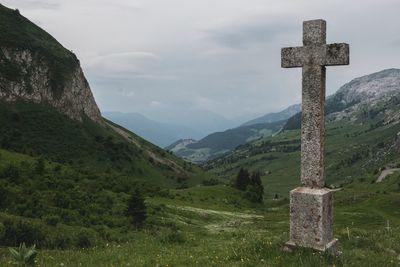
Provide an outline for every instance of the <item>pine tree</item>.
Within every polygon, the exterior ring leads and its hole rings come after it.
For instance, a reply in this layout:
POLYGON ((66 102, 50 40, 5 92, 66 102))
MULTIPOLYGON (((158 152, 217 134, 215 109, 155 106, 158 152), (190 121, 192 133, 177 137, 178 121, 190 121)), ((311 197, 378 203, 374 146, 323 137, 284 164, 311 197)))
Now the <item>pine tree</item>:
POLYGON ((128 206, 126 211, 126 215, 130 218, 131 222, 135 227, 139 227, 142 226, 147 217, 147 213, 145 204, 144 199, 138 190, 136 190, 131 196, 128 202, 128 206))
POLYGON ((245 169, 241 168, 237 176, 234 187, 238 189, 238 190, 245 191, 247 186, 248 185, 250 180, 250 176, 249 172, 245 169))
POLYGON ((263 202, 264 188, 261 180, 261 176, 259 172, 253 172, 250 178, 248 186, 246 188, 246 198, 249 200, 254 203, 261 203, 263 202))

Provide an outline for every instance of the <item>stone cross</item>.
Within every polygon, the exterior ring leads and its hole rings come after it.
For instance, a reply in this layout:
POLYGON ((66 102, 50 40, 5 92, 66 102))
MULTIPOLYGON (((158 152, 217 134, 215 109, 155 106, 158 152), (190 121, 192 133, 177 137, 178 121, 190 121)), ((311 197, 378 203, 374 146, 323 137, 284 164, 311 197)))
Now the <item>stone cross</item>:
POLYGON ((326 22, 322 20, 303 21, 303 47, 295 47, 283 48, 281 52, 282 62, 282 68, 302 67, 302 119, 301 142, 301 182, 302 186, 291 191, 291 215, 290 240, 286 245, 309 247, 323 251, 334 247, 337 240, 333 239, 332 226, 332 192, 325 187, 324 158, 324 117, 326 66, 349 65, 349 45, 344 43, 326 44, 326 22))

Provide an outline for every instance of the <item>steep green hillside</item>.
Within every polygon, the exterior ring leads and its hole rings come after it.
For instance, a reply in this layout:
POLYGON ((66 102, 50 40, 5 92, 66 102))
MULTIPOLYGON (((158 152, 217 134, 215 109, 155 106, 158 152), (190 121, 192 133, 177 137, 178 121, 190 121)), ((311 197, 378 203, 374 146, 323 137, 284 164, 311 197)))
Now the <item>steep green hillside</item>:
POLYGON ((55 162, 81 168, 88 168, 100 172, 115 173, 128 175, 133 178, 140 179, 160 185, 171 186, 178 186, 177 179, 192 184, 200 181, 193 172, 200 172, 198 168, 190 165, 147 142, 132 133, 120 128, 121 133, 116 132, 111 126, 115 127, 111 123, 106 127, 97 124, 88 118, 82 123, 74 121, 59 113, 49 106, 22 102, 11 104, 1 102, 0 109, 0 144, 1 148, 21 153, 42 157, 55 162))
POLYGON ((122 128, 108 121, 105 126, 97 124, 87 118, 82 123, 74 121, 45 105, 20 102, 9 104, 1 102, 0 109, 0 226, 0 245, 12 246, 22 242, 35 243, 40 247, 60 248, 93 246, 108 241, 127 240, 133 232, 125 212, 129 198, 138 189, 146 196, 168 195, 168 188, 185 187, 201 183, 205 174, 199 168, 171 155, 122 128))
MULTIPOLYGON (((341 187, 354 181, 354 177, 368 177, 372 174, 378 175, 379 170, 389 164, 396 165, 400 163, 400 158, 398 154, 400 150, 400 141, 398 133, 400 132, 400 123, 378 127, 374 124, 356 124, 344 121, 328 123, 326 130, 326 166, 327 184, 334 187, 341 187)), ((283 196, 287 194, 288 189, 293 188, 299 184, 300 158, 300 135, 299 130, 282 132, 274 137, 268 137, 242 146, 223 158, 209 162, 206 166, 214 174, 228 180, 233 178, 241 167, 262 173, 263 182, 267 185, 267 194, 270 198, 276 194, 283 196)), ((366 182, 372 182, 371 178, 366 182)))

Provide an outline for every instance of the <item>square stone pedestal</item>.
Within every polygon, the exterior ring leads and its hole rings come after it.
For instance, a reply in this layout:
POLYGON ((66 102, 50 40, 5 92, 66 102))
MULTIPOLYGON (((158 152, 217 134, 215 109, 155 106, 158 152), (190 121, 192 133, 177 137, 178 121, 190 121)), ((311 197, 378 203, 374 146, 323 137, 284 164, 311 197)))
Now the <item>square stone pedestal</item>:
POLYGON ((287 246, 292 247, 298 246, 312 248, 323 252, 327 251, 335 253, 335 247, 337 240, 333 238, 333 193, 327 188, 315 189, 304 187, 298 187, 290 192, 290 240, 286 244, 287 246))

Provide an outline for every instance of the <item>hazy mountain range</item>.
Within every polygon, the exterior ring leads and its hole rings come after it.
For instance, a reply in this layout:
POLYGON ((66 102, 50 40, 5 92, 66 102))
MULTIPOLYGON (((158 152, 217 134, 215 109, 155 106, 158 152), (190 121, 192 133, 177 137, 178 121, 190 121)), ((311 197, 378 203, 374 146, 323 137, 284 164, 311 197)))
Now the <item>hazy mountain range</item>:
POLYGON ((161 147, 165 147, 169 145, 173 142, 179 139, 189 138, 189 137, 197 139, 203 137, 202 133, 191 128, 183 125, 177 125, 159 122, 150 119, 141 114, 137 113, 106 112, 104 112, 103 116, 112 121, 118 124, 123 126, 131 131, 136 133, 140 136, 153 143, 161 147))
MULTIPOLYGON (((169 147, 178 141, 187 139, 194 140, 199 140, 212 134, 225 131, 232 132, 233 129, 252 125, 269 123, 286 120, 301 110, 301 104, 295 104, 279 112, 269 113, 263 116, 250 120, 246 120, 245 117, 233 119, 228 119, 215 113, 208 111, 191 111, 186 113, 176 114, 159 114, 155 116, 163 121, 157 121, 139 113, 103 112, 103 116, 110 120, 123 126, 149 141, 161 147, 169 147), (178 121, 178 123, 171 123, 168 121, 178 121)), ((252 134, 249 134, 245 139, 251 138, 252 134)), ((259 129, 259 126, 254 127, 259 129)))
MULTIPOLYGON (((335 94, 327 97, 326 106, 326 110, 327 120, 334 120, 349 119, 353 121, 367 120, 368 121, 380 119, 376 122, 383 124, 400 120, 400 108, 398 104, 400 103, 400 70, 396 69, 388 69, 382 71, 361 77, 355 79, 341 87, 335 94)), ((243 124, 242 126, 221 132, 213 133, 198 141, 192 140, 182 140, 174 143, 166 148, 172 151, 177 155, 187 160, 197 163, 203 163, 226 154, 239 146, 255 140, 264 138, 272 135, 278 132, 282 129, 287 130, 299 129, 301 125, 301 104, 293 105, 282 111, 277 113, 271 113, 243 124)))

